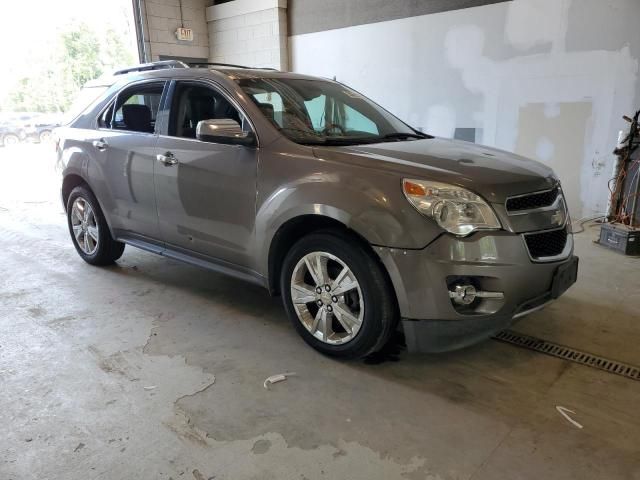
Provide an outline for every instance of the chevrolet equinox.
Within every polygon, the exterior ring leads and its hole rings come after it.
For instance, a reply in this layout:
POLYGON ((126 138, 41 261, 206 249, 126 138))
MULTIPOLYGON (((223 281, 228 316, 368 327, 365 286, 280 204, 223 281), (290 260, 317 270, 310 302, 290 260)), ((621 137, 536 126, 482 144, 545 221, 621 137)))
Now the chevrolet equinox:
POLYGON ((451 350, 482 340, 558 297, 576 281, 578 260, 574 255, 571 224, 560 183, 550 168, 531 160, 488 147, 430 136, 411 127, 356 91, 336 81, 271 70, 219 64, 188 65, 168 60, 125 69, 86 85, 72 120, 57 130, 57 156, 63 172, 62 193, 71 239, 79 255, 91 265, 109 265, 122 256, 126 244, 253 282, 282 297, 287 314, 303 339, 322 353, 343 358, 359 358, 381 349, 401 320, 406 332, 418 332, 420 347, 428 351, 451 350))

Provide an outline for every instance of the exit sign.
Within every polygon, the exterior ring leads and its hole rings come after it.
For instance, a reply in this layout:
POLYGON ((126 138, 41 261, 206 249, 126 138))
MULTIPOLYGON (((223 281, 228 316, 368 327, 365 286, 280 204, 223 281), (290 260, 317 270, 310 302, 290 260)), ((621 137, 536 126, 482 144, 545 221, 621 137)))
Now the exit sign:
POLYGON ((185 28, 181 27, 176 30, 176 36, 178 40, 185 41, 193 41, 194 37, 192 28, 185 28))

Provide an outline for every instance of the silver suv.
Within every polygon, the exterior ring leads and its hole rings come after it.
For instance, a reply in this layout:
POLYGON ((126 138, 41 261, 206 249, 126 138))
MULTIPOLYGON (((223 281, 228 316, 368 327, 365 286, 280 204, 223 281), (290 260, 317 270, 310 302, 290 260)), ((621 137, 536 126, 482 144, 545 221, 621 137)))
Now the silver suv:
POLYGON ((291 73, 216 64, 185 65, 179 62, 158 62, 124 70, 87 86, 82 94, 83 106, 73 120, 56 131, 58 159, 63 168, 62 197, 74 246, 86 263, 107 265, 121 257, 126 244, 255 283, 283 297, 285 310, 304 341, 323 353, 342 358, 361 357, 381 349, 401 320, 409 343, 420 350, 440 351, 463 347, 487 337, 559 296, 576 281, 577 266, 568 214, 559 181, 549 167, 523 157, 474 144, 431 137, 412 128, 358 92, 338 82, 291 73))

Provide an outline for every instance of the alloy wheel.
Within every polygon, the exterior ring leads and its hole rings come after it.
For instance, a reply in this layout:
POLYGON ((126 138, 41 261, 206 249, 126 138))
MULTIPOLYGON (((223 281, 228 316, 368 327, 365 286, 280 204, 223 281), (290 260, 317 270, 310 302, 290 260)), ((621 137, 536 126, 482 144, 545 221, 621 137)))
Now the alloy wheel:
POLYGON ((300 259, 294 268, 291 279, 291 299, 298 318, 305 328, 317 339, 327 344, 336 345, 347 343, 356 336, 362 325, 365 307, 360 285, 355 275, 345 262, 334 255, 326 252, 310 252, 300 259))
POLYGON ((71 214, 71 221, 73 233, 79 248, 87 255, 92 255, 97 251, 99 244, 99 229, 94 211, 90 204, 82 197, 77 197, 73 203, 71 214))

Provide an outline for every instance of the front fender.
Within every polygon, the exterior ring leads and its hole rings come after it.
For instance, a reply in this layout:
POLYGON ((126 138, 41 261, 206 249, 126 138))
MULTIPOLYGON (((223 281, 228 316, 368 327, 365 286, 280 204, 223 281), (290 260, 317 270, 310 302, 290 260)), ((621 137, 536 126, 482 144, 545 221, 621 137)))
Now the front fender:
POLYGON ((395 248, 421 249, 440 234, 440 229, 415 211, 401 192, 401 177, 359 165, 319 159, 312 155, 298 155, 270 153, 264 159, 262 151, 258 191, 258 199, 256 219, 256 247, 260 251, 258 268, 263 273, 268 271, 268 254, 273 238, 281 227, 294 218, 305 215, 318 215, 333 219, 353 230, 372 245, 395 248), (268 195, 260 195, 268 191, 268 195))

